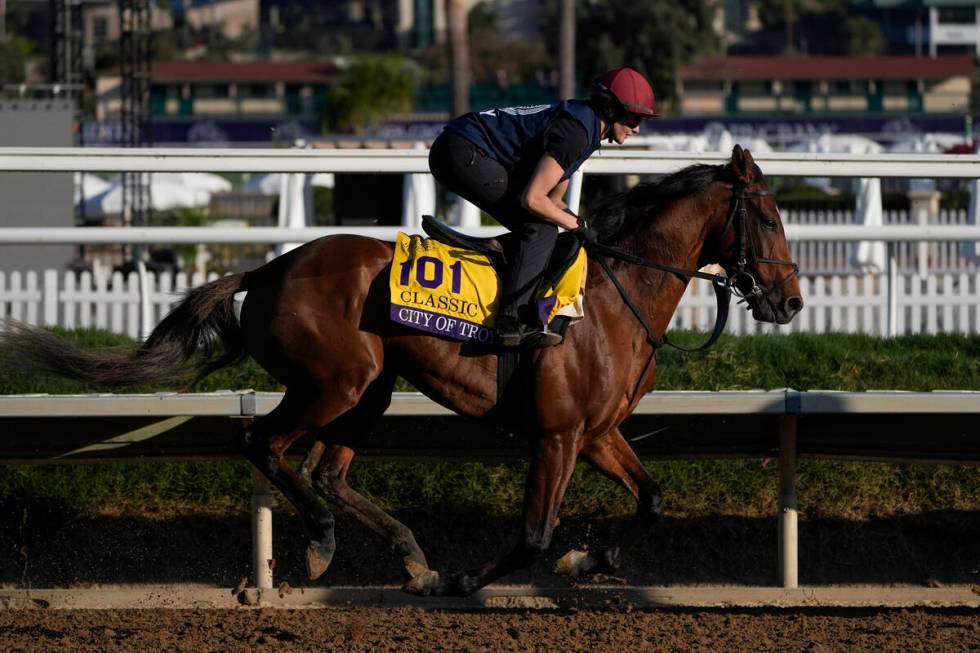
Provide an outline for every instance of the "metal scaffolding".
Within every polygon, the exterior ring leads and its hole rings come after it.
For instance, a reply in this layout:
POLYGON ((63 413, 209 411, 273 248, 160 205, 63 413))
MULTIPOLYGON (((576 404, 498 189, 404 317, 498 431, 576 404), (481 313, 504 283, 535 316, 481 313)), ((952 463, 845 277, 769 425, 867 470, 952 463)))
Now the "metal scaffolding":
MULTIPOLYGON (((120 140, 124 147, 145 147, 152 144, 152 136, 150 126, 150 72, 152 32, 150 18, 150 0, 119 0, 120 40, 120 73, 121 77, 120 140)), ((140 171, 124 171, 122 175, 123 205, 123 218, 125 225, 144 226, 148 224, 151 216, 151 203, 148 174, 140 171)))
POLYGON ((55 95, 77 100, 81 94, 84 82, 82 49, 83 45, 82 22, 82 0, 49 0, 49 9, 51 20, 51 35, 49 80, 55 95))

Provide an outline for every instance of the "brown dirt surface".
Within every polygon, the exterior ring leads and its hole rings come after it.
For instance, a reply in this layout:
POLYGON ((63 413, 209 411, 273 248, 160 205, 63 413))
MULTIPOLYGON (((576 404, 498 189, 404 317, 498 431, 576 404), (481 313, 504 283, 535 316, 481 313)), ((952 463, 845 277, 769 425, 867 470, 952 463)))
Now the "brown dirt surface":
POLYGON ((6 653, 31 653, 43 651, 98 652, 192 651, 196 653, 270 650, 279 653, 307 651, 381 652, 454 651, 619 651, 759 651, 788 652, 855 651, 954 652, 980 650, 980 613, 974 610, 845 610, 841 609, 700 611, 694 610, 526 612, 453 612, 400 609, 253 610, 57 611, 33 610, 0 611, 0 643, 6 653))

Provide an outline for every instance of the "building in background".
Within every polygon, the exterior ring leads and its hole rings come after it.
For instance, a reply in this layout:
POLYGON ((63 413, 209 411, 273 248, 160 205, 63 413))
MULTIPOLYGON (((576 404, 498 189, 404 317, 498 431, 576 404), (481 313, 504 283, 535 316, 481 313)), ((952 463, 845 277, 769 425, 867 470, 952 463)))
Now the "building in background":
MULTIPOLYGON (((151 28, 155 31, 167 30, 185 26, 197 31, 204 30, 215 30, 230 39, 240 38, 245 33, 259 30, 259 0, 171 0, 165 4, 151 4, 150 13, 151 28)), ((114 0, 83 0, 83 28, 85 45, 91 47, 108 42, 119 41, 119 14, 118 3, 114 0)))
MULTIPOLYGON (((342 72, 332 60, 313 61, 262 61, 240 62, 208 61, 170 61, 151 64, 151 109, 155 143, 201 142, 206 143, 290 141, 317 133, 327 88, 342 72)), ((120 81, 117 74, 100 76, 97 80, 96 121, 85 125, 87 143, 113 143, 118 122, 120 81)))
POLYGON ((725 57, 703 58, 678 71, 676 96, 683 116, 768 114, 773 115, 824 114, 963 114, 969 110, 971 86, 974 67, 973 58, 968 56, 928 57, 883 56, 879 57, 725 57))

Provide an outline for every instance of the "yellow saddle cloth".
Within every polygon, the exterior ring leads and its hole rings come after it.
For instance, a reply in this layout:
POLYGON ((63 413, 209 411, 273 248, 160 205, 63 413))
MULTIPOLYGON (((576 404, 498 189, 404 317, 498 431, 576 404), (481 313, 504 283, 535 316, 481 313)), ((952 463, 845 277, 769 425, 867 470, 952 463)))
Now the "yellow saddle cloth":
MULTIPOLYGON (((499 283, 496 271, 487 256, 416 235, 398 233, 389 281, 392 320, 413 328, 463 341, 491 342, 498 305, 499 283)), ((583 296, 586 278, 587 258, 584 249, 580 249, 574 262, 554 285, 539 291, 537 301, 539 318, 548 325, 558 316, 565 316, 574 322, 583 317, 583 296)))

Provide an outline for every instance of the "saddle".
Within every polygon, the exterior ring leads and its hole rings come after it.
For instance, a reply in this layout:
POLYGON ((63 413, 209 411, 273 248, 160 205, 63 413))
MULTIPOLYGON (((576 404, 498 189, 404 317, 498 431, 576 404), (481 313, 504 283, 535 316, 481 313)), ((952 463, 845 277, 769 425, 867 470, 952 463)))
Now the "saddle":
MULTIPOLYGON (((429 215, 422 215, 422 229, 430 238, 443 244, 471 251, 485 256, 496 271, 499 279, 505 273, 520 235, 509 232, 496 237, 473 237, 455 230, 429 215)), ((497 372, 497 408, 504 405, 505 396, 518 395, 522 392, 520 384, 513 383, 521 366, 531 364, 527 354, 514 348, 496 351, 498 357, 497 372)), ((579 239, 569 232, 563 232, 558 238, 550 259, 542 276, 542 287, 555 285, 577 260, 581 247, 579 239)), ((550 329, 562 336, 572 322, 572 318, 557 314, 551 322, 550 329)))

